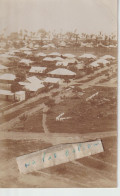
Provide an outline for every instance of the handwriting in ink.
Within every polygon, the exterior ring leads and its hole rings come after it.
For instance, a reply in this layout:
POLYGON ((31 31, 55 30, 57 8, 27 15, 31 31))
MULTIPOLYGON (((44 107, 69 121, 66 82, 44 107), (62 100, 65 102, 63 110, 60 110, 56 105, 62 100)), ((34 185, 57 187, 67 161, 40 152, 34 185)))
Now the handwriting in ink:
POLYGON ((55 152, 54 155, 55 159, 57 157, 55 152))
POLYGON ((88 148, 90 149, 91 148, 91 144, 88 144, 88 148))
POLYGON ((81 144, 79 144, 78 148, 78 152, 79 150, 80 152, 81 144))
POLYGON ((42 160, 44 163, 45 159, 45 152, 44 152, 42 160))
POLYGON ((35 163, 34 159, 32 162, 33 166, 35 163))
POLYGON ((29 165, 30 167, 30 163, 27 164, 26 162, 25 165, 26 169, 29 165))
POLYGON ((68 154, 69 156, 69 151, 67 149, 65 153, 67 158, 68 154))
POLYGON ((75 153, 75 149, 74 148, 72 152, 75 153))
POLYGON ((96 144, 93 145, 95 146, 100 145, 98 144, 100 143, 96 143, 96 144))
POLYGON ((52 159, 51 155, 48 159, 48 160, 52 159))

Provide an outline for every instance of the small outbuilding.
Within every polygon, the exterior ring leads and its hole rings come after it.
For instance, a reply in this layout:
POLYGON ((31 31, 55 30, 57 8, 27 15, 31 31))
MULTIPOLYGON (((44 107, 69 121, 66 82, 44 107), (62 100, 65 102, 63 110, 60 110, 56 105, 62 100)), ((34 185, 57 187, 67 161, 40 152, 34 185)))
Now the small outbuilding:
POLYGON ((15 92, 15 100, 18 101, 24 101, 25 99, 25 91, 17 91, 19 92, 15 92))

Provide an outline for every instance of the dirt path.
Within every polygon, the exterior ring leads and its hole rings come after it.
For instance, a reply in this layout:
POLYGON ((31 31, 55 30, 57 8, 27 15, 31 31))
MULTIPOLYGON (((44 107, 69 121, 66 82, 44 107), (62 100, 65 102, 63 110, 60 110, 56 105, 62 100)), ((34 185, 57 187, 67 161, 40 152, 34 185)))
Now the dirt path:
POLYGON ((43 113, 42 124, 44 132, 46 133, 44 134, 48 134, 49 132, 46 122, 47 118, 47 113, 45 112, 47 112, 49 108, 45 105, 44 104, 43 113))
MULTIPOLYGON (((95 75, 105 71, 109 70, 109 67, 104 67, 102 68, 98 69, 100 70, 93 71, 95 72, 89 75, 86 75, 83 77, 79 79, 74 80, 76 81, 73 80, 72 79, 68 85, 67 84, 68 87, 79 83, 85 80, 88 80, 90 76, 95 76, 95 75)), ((91 79, 90 81, 86 82, 82 83, 84 84, 80 84, 80 87, 84 89, 84 88, 88 88, 90 84, 91 85, 95 85, 98 81, 99 83, 99 79, 100 80, 106 76, 102 74, 102 75, 98 77, 97 75, 94 79, 91 79)), ((114 69, 114 66, 116 65, 113 65, 110 67, 114 69)))
POLYGON ((37 112, 38 111, 42 109, 43 109, 44 105, 44 103, 36 105, 36 107, 26 111, 27 112, 24 112, 11 120, 0 125, 0 131, 6 131, 13 128, 14 128, 14 130, 17 125, 17 123, 20 123, 20 116, 22 116, 24 114, 28 116, 30 116, 37 112))
MULTIPOLYGON (((56 92, 56 89, 53 89, 49 92, 40 94, 34 97, 29 99, 22 103, 9 109, 5 110, 3 110, 5 116, 6 115, 12 113, 26 106, 31 105, 34 101, 34 103, 38 101, 42 98, 49 96, 50 97, 53 92, 56 92)), ((0 118, 2 116, 2 112, 0 112, 0 118)))
POLYGON ((96 84, 96 86, 100 86, 113 87, 117 87, 117 78, 113 78, 107 82, 102 83, 98 84, 96 84))
POLYGON ((116 131, 110 132, 101 132, 95 133, 77 134, 59 133, 39 133, 23 132, 5 131, 1 131, 0 134, 0 140, 10 139, 15 140, 41 140, 51 144, 56 145, 62 143, 67 143, 82 142, 91 140, 95 140, 101 138, 105 138, 109 136, 109 137, 113 136, 117 136, 117 132, 116 131))
POLYGON ((87 88, 91 86, 93 86, 98 83, 101 79, 105 79, 106 77, 107 76, 104 75, 100 76, 92 80, 81 85, 82 90, 83 89, 87 88))

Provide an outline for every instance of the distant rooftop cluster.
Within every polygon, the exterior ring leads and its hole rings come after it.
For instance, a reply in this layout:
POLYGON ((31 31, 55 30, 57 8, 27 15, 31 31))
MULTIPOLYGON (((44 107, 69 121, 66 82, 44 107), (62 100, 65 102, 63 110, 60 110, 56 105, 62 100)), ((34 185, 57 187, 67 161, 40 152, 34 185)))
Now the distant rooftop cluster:
MULTIPOLYGON (((22 30, 22 29, 18 32, 13 32, 9 34, 5 34, 7 33, 4 31, 1 33, 0 34, 0 40, 1 42, 7 40, 7 44, 10 44, 10 41, 14 40, 16 43, 16 44, 22 41, 27 41, 30 45, 32 49, 33 42, 37 42, 34 44, 34 48, 37 49, 41 46, 43 50, 44 49, 60 47, 68 47, 72 46, 77 47, 95 47, 93 46, 102 47, 117 47, 117 36, 115 33, 107 34, 100 32, 97 34, 78 33, 75 31, 73 32, 59 33, 47 31, 43 29, 41 29, 35 32, 30 32, 27 30, 22 30)), ((25 48, 20 48, 28 55, 32 54, 31 53, 31 51, 25 51, 25 48)), ((41 56, 43 55, 41 51, 38 55, 41 56)), ((55 56, 56 54, 55 55, 54 53, 49 56, 55 56)), ((4 45, 4 43, 1 44, 4 45)))
POLYGON ((104 69, 110 69, 110 74, 106 75, 115 74, 114 70, 112 71, 111 65, 117 61, 115 53, 117 50, 117 42, 116 38, 114 34, 108 35, 102 34, 101 32, 97 35, 94 34, 90 35, 84 33, 82 34, 78 34, 75 32, 68 32, 64 34, 59 34, 48 32, 42 29, 37 32, 29 32, 26 30, 12 33, 6 37, 4 33, 0 35, 0 98, 7 100, 13 100, 22 101, 30 97, 35 96, 40 93, 48 91, 53 88, 65 87, 70 81, 74 81, 88 75, 93 73, 95 70, 104 69))

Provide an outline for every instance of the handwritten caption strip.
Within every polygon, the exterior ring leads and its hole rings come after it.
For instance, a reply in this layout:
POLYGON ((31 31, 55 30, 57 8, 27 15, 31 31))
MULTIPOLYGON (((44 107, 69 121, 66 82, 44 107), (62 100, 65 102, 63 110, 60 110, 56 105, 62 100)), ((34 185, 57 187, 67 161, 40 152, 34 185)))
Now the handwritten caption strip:
POLYGON ((103 146, 101 140, 96 140, 96 141, 80 143, 68 144, 63 144, 51 147, 43 150, 18 157, 16 159, 20 173, 24 173, 24 174, 39 170, 53 166, 58 165, 62 163, 65 163, 78 159, 88 156, 96 154, 104 151, 103 148, 103 146))

